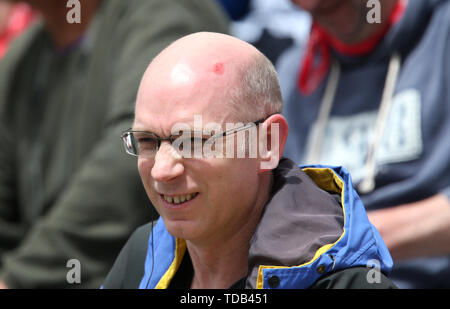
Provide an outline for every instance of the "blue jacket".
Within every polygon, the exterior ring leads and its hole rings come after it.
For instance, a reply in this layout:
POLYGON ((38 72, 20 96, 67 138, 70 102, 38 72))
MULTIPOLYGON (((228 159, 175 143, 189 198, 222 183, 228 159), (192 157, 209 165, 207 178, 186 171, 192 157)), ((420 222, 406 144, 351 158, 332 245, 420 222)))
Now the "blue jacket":
MULTIPOLYGON (((353 187, 350 176, 343 168, 322 166, 306 166, 300 169, 290 160, 284 158, 274 172, 274 187, 271 199, 267 203, 260 222, 251 241, 249 255, 249 269, 246 284, 246 288, 308 288, 320 278, 334 272, 359 266, 368 267, 376 266, 383 274, 388 274, 393 265, 390 255, 378 232, 368 220, 364 207, 353 187), (276 287, 271 278, 276 278, 276 287)), ((167 288, 178 269, 186 251, 186 242, 182 239, 178 239, 169 234, 165 228, 163 220, 159 219, 148 239, 148 248, 146 254, 144 272, 139 288, 167 288)))

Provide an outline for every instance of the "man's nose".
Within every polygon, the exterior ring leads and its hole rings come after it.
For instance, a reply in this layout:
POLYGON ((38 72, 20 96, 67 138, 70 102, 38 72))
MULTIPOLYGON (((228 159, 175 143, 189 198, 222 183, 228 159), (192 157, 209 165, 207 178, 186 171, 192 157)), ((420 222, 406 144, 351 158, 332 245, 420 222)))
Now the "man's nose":
POLYGON ((167 142, 163 142, 160 148, 156 154, 154 160, 154 164, 152 168, 151 173, 152 178, 156 181, 163 182, 169 182, 175 179, 180 176, 184 173, 184 166, 182 163, 182 158, 180 154, 167 142))

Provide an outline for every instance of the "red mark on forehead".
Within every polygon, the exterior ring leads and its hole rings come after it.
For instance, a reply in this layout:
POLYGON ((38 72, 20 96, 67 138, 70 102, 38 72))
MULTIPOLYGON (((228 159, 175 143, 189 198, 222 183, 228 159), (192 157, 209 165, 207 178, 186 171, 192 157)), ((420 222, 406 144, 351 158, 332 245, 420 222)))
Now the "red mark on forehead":
POLYGON ((222 75, 224 72, 225 71, 224 64, 219 62, 220 63, 216 63, 213 68, 213 71, 215 74, 222 75))

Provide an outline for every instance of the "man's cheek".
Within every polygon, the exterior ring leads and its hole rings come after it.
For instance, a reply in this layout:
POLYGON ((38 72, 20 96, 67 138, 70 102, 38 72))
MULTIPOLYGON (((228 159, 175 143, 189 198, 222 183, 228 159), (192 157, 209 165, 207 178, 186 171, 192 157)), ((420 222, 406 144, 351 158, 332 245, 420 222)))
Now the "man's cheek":
POLYGON ((155 197, 155 193, 151 191, 151 181, 152 183, 151 174, 151 165, 144 161, 139 161, 138 159, 138 172, 140 176, 141 180, 142 183, 144 187, 148 197, 154 202, 155 197))
POLYGON ((149 181, 151 175, 151 171, 152 165, 145 159, 138 158, 138 161, 137 166, 139 174, 143 182, 144 183, 149 181))

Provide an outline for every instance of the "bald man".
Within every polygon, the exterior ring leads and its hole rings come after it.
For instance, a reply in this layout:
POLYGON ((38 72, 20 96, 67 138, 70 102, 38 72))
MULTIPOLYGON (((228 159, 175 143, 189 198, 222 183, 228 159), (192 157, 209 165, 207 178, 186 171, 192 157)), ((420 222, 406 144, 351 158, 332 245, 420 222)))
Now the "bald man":
POLYGON ((386 276, 392 266, 392 260, 380 236, 367 219, 363 206, 352 188, 350 177, 343 169, 328 167, 307 167, 300 169, 292 161, 281 157, 288 133, 288 125, 282 113, 282 100, 276 73, 270 61, 252 46, 230 36, 213 33, 196 33, 175 41, 155 58, 143 76, 138 93, 133 127, 122 135, 126 152, 137 157, 138 169, 146 192, 161 217, 156 224, 150 223, 138 229, 126 244, 105 281, 103 288, 312 288, 350 287, 385 288, 394 286, 386 276))

